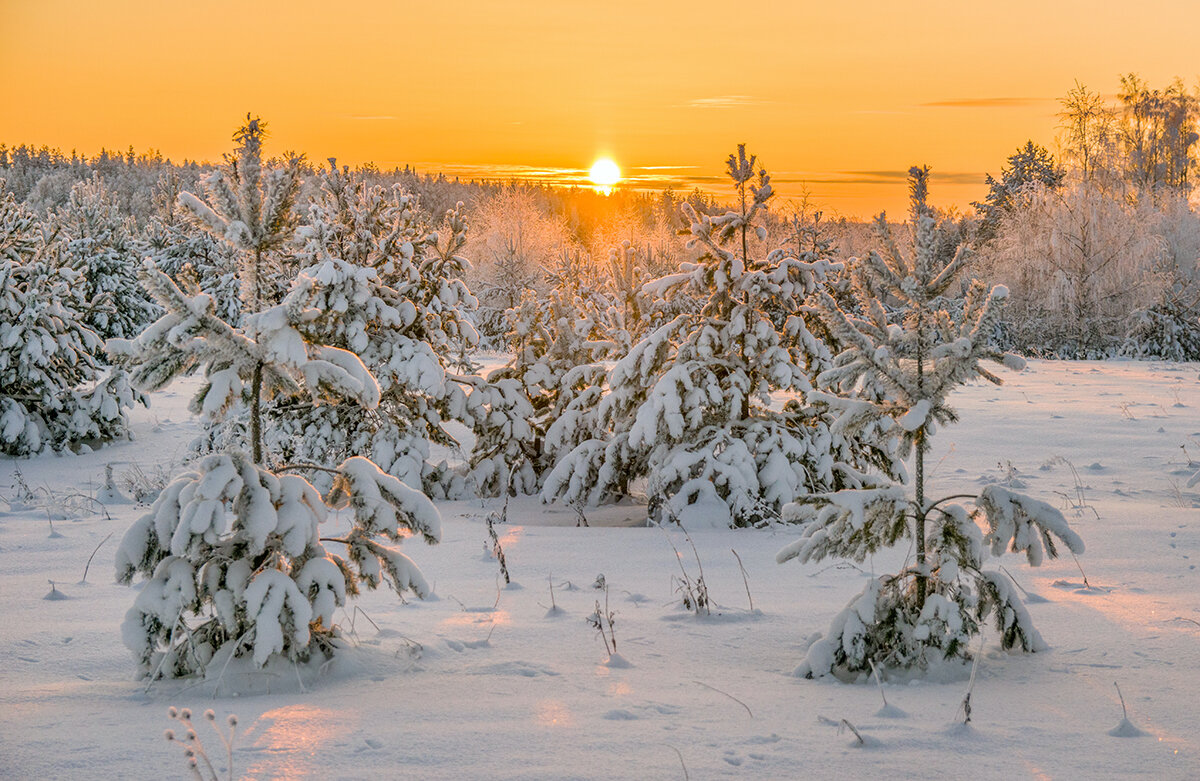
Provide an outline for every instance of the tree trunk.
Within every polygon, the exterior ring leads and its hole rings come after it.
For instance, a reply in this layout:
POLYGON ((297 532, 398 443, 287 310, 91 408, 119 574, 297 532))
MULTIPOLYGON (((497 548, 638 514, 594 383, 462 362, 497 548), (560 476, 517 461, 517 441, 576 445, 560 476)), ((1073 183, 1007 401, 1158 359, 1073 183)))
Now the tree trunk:
POLYGON ((923 609, 927 595, 928 579, 925 571, 927 562, 926 553, 924 472, 924 455, 926 448, 924 425, 917 435, 915 461, 916 480, 915 489, 915 499, 917 508, 915 520, 915 531, 916 565, 918 573, 916 577, 917 605, 918 610, 923 609))
POLYGON ((251 422, 252 456, 256 465, 263 466, 262 418, 261 403, 261 397, 263 362, 259 361, 255 367, 252 379, 251 422))
MULTIPOLYGON (((916 433, 915 446, 916 450, 915 459, 916 475, 915 496, 916 506, 915 529, 916 564, 918 572, 916 580, 917 602, 918 611, 924 608, 928 587, 926 548, 926 516, 924 482, 924 455, 927 447, 925 422, 916 433)), ((916 361, 918 401, 925 398, 924 381, 924 360, 926 352, 924 314, 925 301, 919 304, 916 327, 917 333, 917 350, 916 361)))

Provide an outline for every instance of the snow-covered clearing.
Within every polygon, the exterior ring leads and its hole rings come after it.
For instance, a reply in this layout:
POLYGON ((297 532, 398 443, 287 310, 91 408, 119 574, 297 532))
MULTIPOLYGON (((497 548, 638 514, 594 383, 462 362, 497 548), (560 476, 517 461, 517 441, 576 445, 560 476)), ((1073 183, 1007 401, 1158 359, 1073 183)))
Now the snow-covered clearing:
MULTIPOLYGON (((240 716, 234 772, 252 778, 564 779, 569 778, 1195 778, 1200 776, 1200 571, 1200 492, 1185 486, 1200 460, 1200 383, 1196 364, 1036 361, 1001 388, 976 383, 953 395, 963 421, 936 433, 930 484, 934 497, 1007 481, 1062 508, 1088 546, 1080 570, 1069 556, 1031 571, 1014 555, 1004 565, 1032 595, 1028 606, 1051 651, 1029 656, 1001 654, 987 635, 968 727, 960 725, 967 680, 884 685, 890 712, 883 712, 877 687, 791 678, 809 634, 823 630, 869 574, 848 567, 775 565, 775 552, 795 537, 793 531, 704 531, 692 535, 715 610, 699 619, 681 608, 675 547, 690 578, 699 575, 693 549, 680 531, 619 527, 639 518, 637 506, 589 513, 592 528, 575 528, 575 511, 514 499, 499 534, 514 584, 500 588, 497 561, 485 553, 485 518, 498 502, 443 502, 444 542, 432 548, 411 540, 405 547, 433 585, 437 598, 401 604, 389 591, 364 595, 343 619, 353 646, 324 674, 282 675, 259 681, 265 693, 231 696, 241 675, 211 683, 139 683, 118 628, 134 592, 113 582, 113 557, 120 537, 143 508, 92 503, 110 462, 118 476, 136 467, 148 475, 176 468, 197 428, 185 410, 186 383, 154 396, 152 409, 136 411, 135 439, 88 455, 0 462, 0 525, 0 776, 16 778, 160 778, 185 774, 181 750, 163 740, 169 704, 240 716), (600 636, 585 620, 605 598, 592 584, 604 574, 621 665, 609 663, 600 636), (1110 737, 1123 715, 1114 682, 1119 684, 1139 738, 1110 737), (17 469, 34 496, 18 503, 17 469), (747 568, 752 611, 734 549, 747 568), (84 563, 100 543, 84 584, 84 563)), ((874 563, 880 572, 896 566, 901 552, 874 563)), ((216 745, 207 725, 199 724, 200 737, 216 745)))

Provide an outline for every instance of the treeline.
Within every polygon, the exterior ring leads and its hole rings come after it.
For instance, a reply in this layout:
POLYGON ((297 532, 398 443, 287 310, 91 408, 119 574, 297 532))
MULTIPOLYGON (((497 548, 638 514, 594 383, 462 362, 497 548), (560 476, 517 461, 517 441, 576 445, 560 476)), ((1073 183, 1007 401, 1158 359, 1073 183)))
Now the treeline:
MULTIPOLYGON (((1127 357, 1200 360, 1200 289, 1196 268, 1200 250, 1200 220, 1190 205, 1197 169, 1197 97, 1178 80, 1156 89, 1134 74, 1122 77, 1116 103, 1078 83, 1061 100, 1058 154, 1029 141, 1008 158, 997 176, 988 175, 989 194, 968 213, 940 213, 941 231, 973 248, 973 272, 987 281, 1008 285, 1017 294, 994 335, 998 345, 1027 355, 1068 358, 1127 357)), ((417 208, 429 225, 460 203, 468 226, 466 281, 481 303, 476 315, 483 348, 513 350, 509 335, 523 296, 543 300, 562 273, 582 274, 593 283, 611 274, 610 254, 619 250, 654 278, 672 272, 692 258, 682 207, 686 203, 703 213, 718 206, 714 198, 700 191, 600 194, 588 188, 558 188, 518 182, 467 181, 401 167, 386 172, 370 165, 346 172, 370 185, 398 186, 416 198, 417 208)), ((103 151, 91 158, 42 147, 0 145, 0 175, 5 190, 41 219, 56 221, 82 197, 84 181, 117 220, 110 230, 115 249, 132 260, 164 250, 178 217, 176 202, 180 192, 198 192, 200 179, 215 170, 210 164, 187 161, 176 165, 157 152, 103 151)), ((762 249, 801 248, 815 234, 829 243, 833 258, 845 260, 868 252, 874 232, 868 224, 825 217, 808 201, 777 202, 763 220, 762 249)), ((301 179, 300 201, 313 198, 327 163, 292 159, 301 179)))
POLYGON ((988 176, 989 195, 975 207, 976 271, 989 280, 1009 285, 1015 294, 996 337, 1007 347, 1029 354, 1071 358, 1094 358, 1118 355, 1176 360, 1200 360, 1200 280, 1196 271, 1200 250, 1200 219, 1192 207, 1198 163, 1200 101, 1177 80, 1158 90, 1133 74, 1122 77, 1116 105, 1079 83, 1061 100, 1060 159, 1030 141, 1009 157, 998 179, 988 176))

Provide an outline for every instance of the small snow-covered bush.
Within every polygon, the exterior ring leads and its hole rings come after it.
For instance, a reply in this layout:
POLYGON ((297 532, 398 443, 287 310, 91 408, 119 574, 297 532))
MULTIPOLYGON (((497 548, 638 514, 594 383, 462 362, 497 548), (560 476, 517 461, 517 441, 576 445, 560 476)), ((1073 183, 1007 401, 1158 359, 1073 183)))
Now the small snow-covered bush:
POLYGON ((1017 369, 1025 363, 1018 357, 1000 354, 989 344, 1006 288, 988 289, 973 280, 955 317, 943 299, 968 260, 963 248, 950 257, 935 251, 936 220, 926 203, 928 168, 911 169, 913 258, 899 253, 883 215, 877 221, 884 254, 872 253, 852 269, 874 283, 857 285, 859 290, 882 289, 902 303, 900 321, 893 322, 879 300, 860 302, 863 316, 845 312, 829 294, 818 294, 816 304, 831 333, 845 348, 817 381, 839 395, 813 394, 841 415, 834 428, 882 427, 891 430, 915 461, 912 499, 901 486, 886 484, 813 496, 787 509, 792 519, 802 523, 801 538, 779 551, 777 560, 819 561, 831 556, 861 561, 875 552, 910 540, 916 554, 901 572, 876 578, 833 621, 827 634, 812 645, 795 674, 807 677, 836 676, 852 679, 868 675, 873 665, 885 671, 922 671, 944 660, 970 659, 969 645, 989 617, 994 620, 1003 647, 1034 651, 1045 647, 1009 578, 983 568, 985 557, 1010 551, 1024 554, 1032 567, 1057 554, 1059 543, 1076 554, 1085 546, 1055 507, 992 485, 978 495, 927 499, 924 458, 937 425, 957 420, 945 399, 954 387, 977 377, 999 384, 1001 380, 981 365, 984 359, 1017 369), (955 501, 968 498, 975 506, 969 511, 955 501))
POLYGON ((394 545, 413 533, 435 543, 440 537, 440 519, 428 498, 381 471, 367 459, 351 458, 336 469, 333 489, 323 496, 298 474, 277 474, 255 464, 243 453, 218 453, 202 459, 193 471, 178 475, 126 534, 116 558, 118 581, 129 584, 137 574, 147 578, 121 628, 125 643, 135 654, 142 674, 151 678, 185 676, 203 672, 216 653, 225 648, 227 657, 249 655, 260 668, 274 655, 302 663, 318 652, 330 657, 334 652, 335 610, 364 586, 373 589, 385 581, 398 593, 410 590, 422 597, 430 591, 417 566, 394 545), (321 538, 318 530, 330 510, 347 506, 353 514, 350 530, 335 537, 321 538), (328 551, 325 544, 338 545, 345 554, 328 551))

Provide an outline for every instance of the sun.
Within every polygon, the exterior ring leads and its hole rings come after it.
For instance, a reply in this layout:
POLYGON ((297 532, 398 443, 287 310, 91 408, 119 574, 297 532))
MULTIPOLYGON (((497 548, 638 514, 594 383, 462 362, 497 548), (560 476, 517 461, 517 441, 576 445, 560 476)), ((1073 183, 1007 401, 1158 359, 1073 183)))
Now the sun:
POLYGON ((621 171, 617 164, 611 159, 606 157, 596 160, 589 171, 589 179, 597 188, 609 189, 621 181, 621 171))

